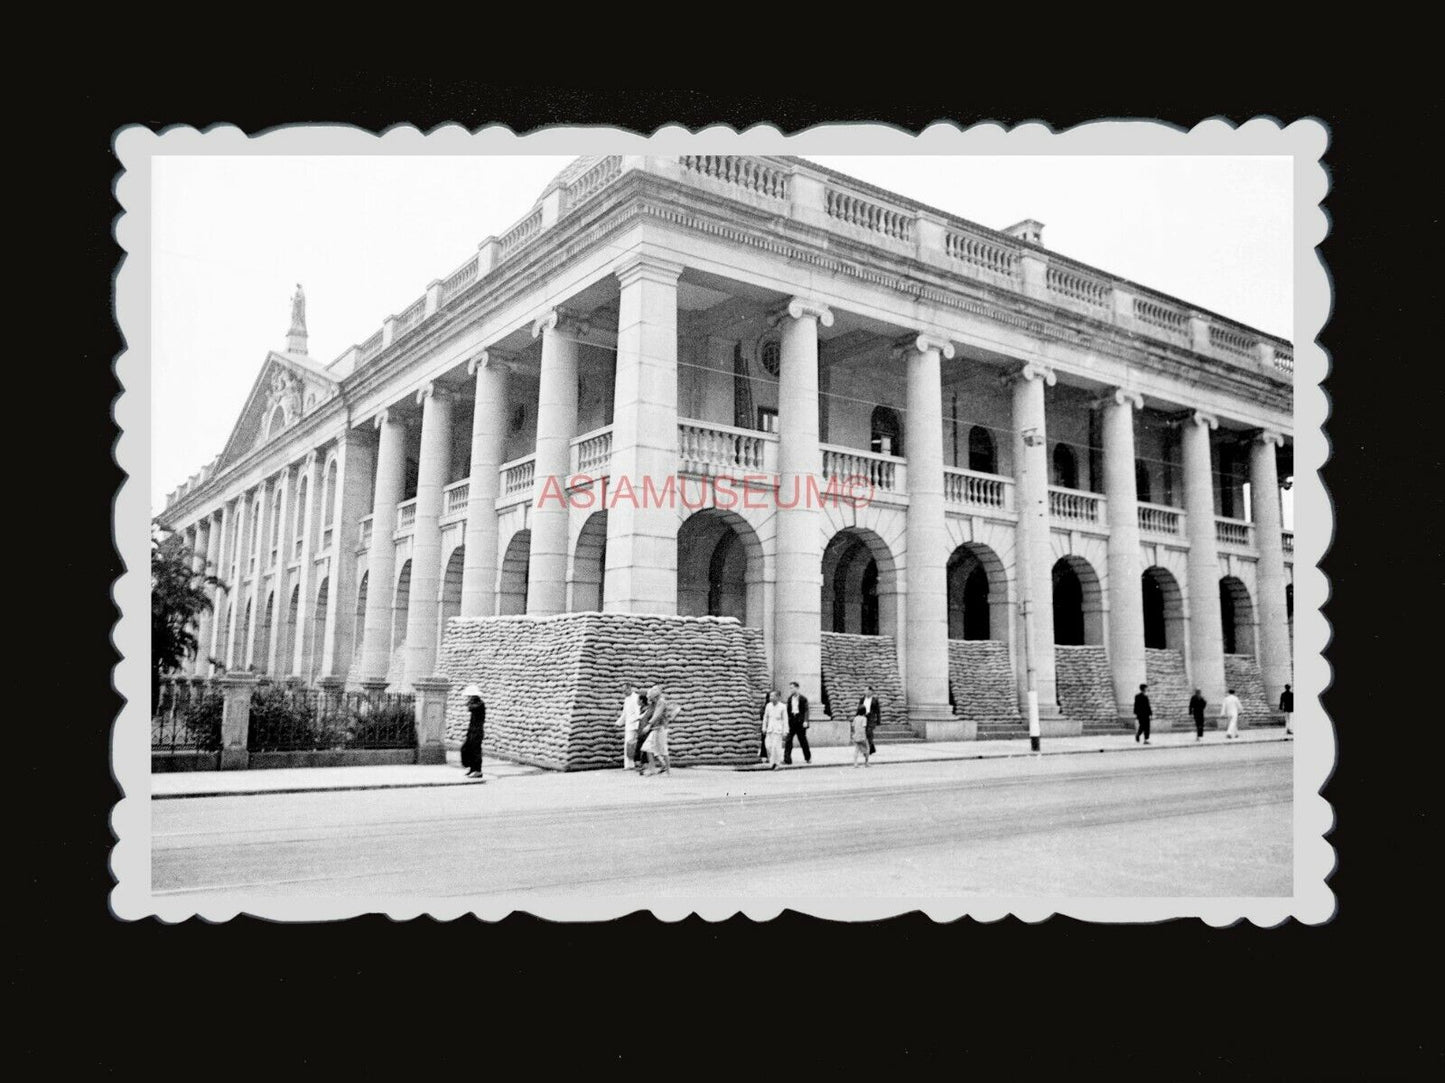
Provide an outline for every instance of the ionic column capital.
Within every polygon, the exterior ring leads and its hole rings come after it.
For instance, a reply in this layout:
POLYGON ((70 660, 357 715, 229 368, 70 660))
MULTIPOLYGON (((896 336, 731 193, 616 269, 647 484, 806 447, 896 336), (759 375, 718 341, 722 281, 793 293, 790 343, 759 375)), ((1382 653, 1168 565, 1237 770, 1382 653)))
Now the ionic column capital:
POLYGON ((428 397, 432 397, 441 402, 449 401, 453 396, 452 390, 436 381, 429 381, 416 392, 416 401, 418 405, 423 405, 428 397))
POLYGON ((537 318, 532 325, 532 338, 538 338, 548 331, 556 331, 574 337, 585 337, 589 330, 589 325, 586 320, 561 308, 553 308, 537 318))
POLYGON ((1057 382, 1057 375, 1053 368, 1036 361, 1025 362, 1016 372, 1005 375, 1002 379, 1004 384, 1009 385, 1019 382, 1039 380, 1046 386, 1054 386, 1057 382))
POLYGON ((1255 434, 1254 439, 1261 444, 1269 445, 1273 445, 1277 447, 1283 446, 1284 440, 1283 434, 1277 431, 1268 429, 1261 429, 1255 434))
POLYGON ((911 352, 922 354, 936 350, 945 359, 953 359, 956 351, 952 343, 946 336, 928 331, 922 331, 906 336, 895 344, 895 351, 900 353, 911 352))
POLYGON ((375 415, 374 422, 374 426, 378 431, 385 427, 388 423, 393 422, 400 424, 405 424, 401 417, 393 417, 391 408, 384 408, 375 415))
POLYGON ((787 302, 784 310, 787 316, 795 320, 799 320, 809 316, 813 317, 824 327, 832 326, 834 319, 831 309, 822 302, 812 299, 800 297, 794 297, 787 302))
POLYGON ((467 374, 474 377, 480 370, 489 369, 506 373, 515 373, 520 363, 516 357, 511 353, 493 348, 486 348, 467 361, 467 374))
POLYGON ((1139 411, 1143 409, 1142 393, 1123 388, 1115 388, 1100 395, 1092 401, 1094 406, 1132 406, 1133 410, 1139 411))
POLYGON ((666 285, 675 285, 684 269, 682 265, 645 253, 634 253, 623 259, 613 271, 621 286, 626 287, 639 280, 651 281, 666 285))
POLYGON ((1187 420, 1195 425, 1207 430, 1218 430, 1218 420, 1217 416, 1200 411, 1193 411, 1188 415, 1187 420))

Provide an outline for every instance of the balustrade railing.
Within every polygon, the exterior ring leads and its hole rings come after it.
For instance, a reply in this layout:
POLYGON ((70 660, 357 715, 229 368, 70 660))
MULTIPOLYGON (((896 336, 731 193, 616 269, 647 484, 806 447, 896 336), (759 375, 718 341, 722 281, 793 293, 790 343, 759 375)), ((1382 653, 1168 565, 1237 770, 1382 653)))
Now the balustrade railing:
POLYGON ((872 488, 878 491, 892 493, 906 492, 906 480, 903 475, 906 468, 906 460, 877 453, 821 444, 823 461, 823 474, 825 478, 835 478, 860 482, 865 479, 872 488))
POLYGON ((1294 370, 1294 361, 1292 351, 1275 347, 1273 351, 1273 364, 1276 370, 1292 377, 1294 370))
POLYGON ((1017 251, 998 242, 956 230, 946 230, 945 235, 945 251, 948 256, 975 269, 1012 279, 1018 277, 1019 259, 1017 251))
POLYGON ((1149 299, 1136 297, 1133 302, 1134 317, 1140 322, 1163 331, 1170 337, 1188 340, 1190 333, 1189 318, 1186 313, 1149 299))
POLYGON ((503 465, 499 468, 501 493, 505 497, 523 497, 530 496, 535 480, 535 454, 503 465))
POLYGON ((1180 510, 1166 506, 1140 502, 1137 508, 1138 527, 1141 532, 1174 536, 1181 536, 1183 532, 1183 514, 1180 510))
POLYGON ((766 444, 777 437, 756 431, 695 421, 679 421, 678 441, 680 467, 683 472, 705 475, 721 472, 758 473, 766 471, 766 444))
POLYGON ((1081 522, 1098 524, 1104 522, 1104 500, 1102 496, 1082 491, 1061 488, 1050 486, 1049 491, 1049 507, 1051 516, 1064 521, 1081 522))
POLYGON ((1249 547, 1251 542, 1252 525, 1245 521, 1220 517, 1216 517, 1216 539, 1218 543, 1238 547, 1249 547))
POLYGON ((540 206, 501 237, 498 243, 499 252, 503 258, 508 257, 526 244, 540 233, 542 228, 542 210, 540 206))
POLYGON ((439 302, 444 304, 476 279, 478 274, 478 258, 474 255, 469 261, 441 282, 439 294, 439 302))
POLYGON ((707 156, 681 156, 680 163, 684 169, 720 182, 736 186, 752 193, 782 200, 790 198, 790 177, 788 173, 755 159, 743 156, 707 156))
POLYGON ((613 155, 604 158, 585 172, 569 185, 562 195, 562 213, 566 213, 609 185, 621 175, 622 156, 613 155))
POLYGON ((1051 265, 1046 268, 1046 286, 1049 292, 1093 307, 1106 308, 1111 306, 1112 289, 1108 284, 1067 268, 1051 265))
POLYGON ((906 214, 830 186, 825 192, 825 209, 828 216, 858 228, 897 240, 907 242, 912 240, 914 228, 914 219, 906 214))
POLYGON ((409 330, 423 321, 425 314, 425 297, 419 299, 407 308, 397 319, 396 333, 400 333, 409 330))
POLYGON ((451 484, 443 490, 443 501, 442 514, 444 518, 452 518, 464 516, 467 510, 469 498, 469 478, 451 484))
POLYGON ((401 502, 397 506, 397 519, 396 532, 400 535, 414 531, 416 515, 416 501, 413 497, 410 501, 401 502))
POLYGON ((572 470, 575 475, 585 475, 593 477, 605 475, 609 472, 613 439, 612 426, 607 426, 576 438, 571 442, 572 452, 572 470))
POLYGON ((1208 335, 1210 343, 1215 348, 1243 358, 1254 359, 1258 340, 1254 336, 1232 329, 1210 324, 1208 335))
POLYGON ((1013 482, 1011 478, 962 469, 944 467, 944 494, 946 503, 1003 511, 1013 511, 1013 482))
POLYGON ((379 352, 382 346, 383 336, 382 332, 379 330, 361 344, 359 348, 359 353, 360 359, 364 360, 369 358, 379 352))

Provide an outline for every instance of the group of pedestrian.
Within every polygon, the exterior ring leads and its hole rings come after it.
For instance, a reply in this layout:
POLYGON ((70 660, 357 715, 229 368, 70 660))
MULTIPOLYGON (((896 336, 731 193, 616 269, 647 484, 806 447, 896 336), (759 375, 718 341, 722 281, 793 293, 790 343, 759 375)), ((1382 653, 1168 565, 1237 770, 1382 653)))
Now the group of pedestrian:
POLYGON ((668 746, 669 727, 681 713, 680 705, 669 701, 659 683, 644 690, 639 686, 630 686, 618 720, 624 732, 623 770, 634 770, 642 777, 670 773, 670 758, 668 746))
MULTIPOLYGON (((1134 702, 1134 712, 1136 719, 1135 743, 1150 744, 1152 708, 1147 692, 1148 684, 1142 684, 1134 702)), ((1231 687, 1220 706, 1219 717, 1227 720, 1225 739, 1235 739, 1239 738, 1238 723, 1243 704, 1231 687)), ((1203 740, 1207 702, 1200 689, 1196 687, 1189 702, 1189 712, 1195 726, 1197 743, 1203 740)), ((1291 687, 1287 684, 1281 696, 1279 709, 1284 715, 1287 736, 1292 734, 1293 697, 1291 687)))
MULTIPOLYGON (((792 765, 793 749, 795 742, 803 754, 805 764, 811 764, 811 752, 807 734, 810 724, 810 702, 797 682, 791 682, 786 700, 777 688, 770 691, 764 701, 760 714, 760 742, 759 758, 768 763, 770 770, 792 765)), ((850 738, 854 747, 854 766, 858 765, 860 757, 865 767, 875 750, 874 733, 881 716, 881 706, 872 686, 867 686, 859 700, 850 725, 850 738)))

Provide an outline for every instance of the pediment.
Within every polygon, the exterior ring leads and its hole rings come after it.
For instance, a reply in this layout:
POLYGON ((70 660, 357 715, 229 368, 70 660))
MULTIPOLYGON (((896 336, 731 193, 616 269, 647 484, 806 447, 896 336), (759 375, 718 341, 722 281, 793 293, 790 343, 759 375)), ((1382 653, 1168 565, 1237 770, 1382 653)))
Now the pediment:
POLYGON ((266 443, 279 439, 299 422, 337 394, 339 384, 327 371, 305 356, 272 351, 268 354, 217 464, 219 469, 228 466, 266 443))

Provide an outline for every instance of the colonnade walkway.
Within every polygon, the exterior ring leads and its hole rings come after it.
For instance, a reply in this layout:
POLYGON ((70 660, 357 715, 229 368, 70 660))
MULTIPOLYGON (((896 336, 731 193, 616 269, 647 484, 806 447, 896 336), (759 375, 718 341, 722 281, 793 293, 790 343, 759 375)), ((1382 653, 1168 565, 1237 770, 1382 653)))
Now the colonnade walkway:
MULTIPOLYGON (((156 800, 201 797, 477 785, 463 775, 453 749, 447 765, 407 765, 297 768, 164 773, 151 775, 151 797, 156 800)), ((1111 734, 1043 739, 1040 754, 1049 756, 1128 752, 1147 753, 1157 749, 1230 746, 1291 740, 1280 726, 1241 729, 1238 739, 1227 740, 1222 731, 1206 730, 1203 740, 1197 742, 1193 730, 1156 732, 1149 747, 1135 742, 1131 736, 1111 734)), ((1015 740, 918 742, 880 746, 873 758, 870 769, 949 760, 989 760, 1032 756, 1028 739, 1015 740)), ((524 786, 530 778, 557 777, 558 773, 489 756, 484 759, 484 781, 524 786)), ((813 764, 804 767, 800 751, 794 748, 794 764, 780 771, 850 768, 853 754, 851 746, 813 749, 813 764)), ((674 780, 695 772, 768 773, 759 765, 674 768, 674 780)), ((631 776, 638 786, 668 786, 668 776, 641 778, 631 776)), ((620 767, 617 771, 584 772, 567 777, 579 779, 625 774, 620 767)))

